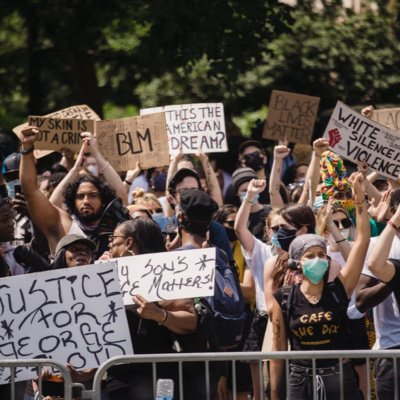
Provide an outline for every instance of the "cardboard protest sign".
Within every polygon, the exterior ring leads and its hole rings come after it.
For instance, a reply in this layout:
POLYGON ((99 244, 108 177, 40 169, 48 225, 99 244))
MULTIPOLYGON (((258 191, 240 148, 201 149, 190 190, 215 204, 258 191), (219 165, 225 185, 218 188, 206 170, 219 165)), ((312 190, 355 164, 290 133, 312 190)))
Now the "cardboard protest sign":
MULTIPOLYGON (((89 106, 85 105, 78 105, 72 106, 46 115, 43 117, 48 117, 66 119, 79 119, 100 121, 101 119, 89 106)), ((19 138, 20 136, 20 132, 25 128, 29 126, 27 122, 14 128, 13 131, 19 138)))
POLYGON ((212 296, 214 292, 216 253, 215 248, 198 249, 139 255, 109 260, 116 262, 118 267, 119 280, 125 306, 130 306, 134 304, 132 296, 139 294, 149 301, 170 300, 208 296, 212 296))
POLYGON ((375 122, 368 118, 363 116, 341 102, 338 102, 336 106, 326 129, 323 137, 329 140, 330 149, 345 158, 351 161, 356 162, 360 160, 365 160, 371 169, 389 178, 397 179, 400 172, 400 134, 375 122))
POLYGON ((79 152, 83 142, 80 134, 85 131, 94 132, 94 121, 90 120, 72 119, 60 119, 51 117, 51 118, 36 116, 28 116, 29 125, 37 127, 40 131, 40 135, 38 141, 35 142, 35 148, 42 150, 58 150, 64 147, 68 148, 75 152, 79 152))
POLYGON ((392 130, 400 133, 400 108, 392 108, 390 109, 375 109, 373 115, 372 120, 377 122, 382 125, 392 130))
MULTIPOLYGON (((49 358, 62 363, 70 363, 77 369, 95 368, 111 357, 120 355, 133 354, 132 346, 115 263, 109 262, 101 265, 77 267, 16 276, 0 279, 0 359, 20 359, 49 358)), ((16 368, 16 381, 34 378, 37 374, 36 370, 31 368, 16 368)), ((8 383, 10 378, 9 368, 0 368, 0 384, 8 383)))
POLYGON ((273 90, 271 95, 268 113, 263 132, 263 137, 275 140, 280 140, 285 137, 290 143, 300 143, 307 144, 311 142, 319 105, 320 98, 293 93, 273 90))
POLYGON ((169 165, 169 158, 165 119, 164 113, 158 113, 156 114, 124 118, 111 120, 107 120, 96 122, 96 136, 101 154, 117 171, 124 171, 136 168, 136 162, 139 161, 142 169, 169 165))
POLYGON ((172 105, 161 107, 141 109, 139 114, 144 115, 160 112, 165 112, 165 116, 167 125, 167 131, 169 143, 169 154, 177 154, 182 148, 182 153, 188 154, 197 152, 200 147, 204 153, 223 152, 228 151, 226 135, 223 103, 201 103, 199 104, 172 105))

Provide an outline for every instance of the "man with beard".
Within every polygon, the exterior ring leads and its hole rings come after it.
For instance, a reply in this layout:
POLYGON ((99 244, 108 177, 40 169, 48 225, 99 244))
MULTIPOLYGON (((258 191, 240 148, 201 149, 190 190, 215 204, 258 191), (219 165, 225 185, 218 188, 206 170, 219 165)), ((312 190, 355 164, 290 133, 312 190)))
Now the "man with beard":
MULTIPOLYGON (((25 196, 30 214, 33 221, 47 239, 51 255, 55 253, 57 243, 67 234, 76 234, 88 237, 97 243, 96 255, 100 254, 108 249, 107 235, 100 235, 98 227, 104 211, 109 204, 116 199, 116 193, 114 189, 97 177, 88 175, 80 176, 76 179, 70 181, 64 189, 64 198, 67 211, 51 203, 37 186, 37 177, 33 152, 35 143, 41 131, 32 127, 28 127, 21 132, 21 159, 20 178, 23 192, 25 196)), ((103 174, 106 180, 113 183, 114 187, 120 192, 120 187, 126 192, 118 175, 99 152, 96 140, 91 133, 85 132, 81 134, 83 139, 90 143, 92 155, 96 158, 99 165, 99 169, 103 174)), ((77 165, 83 157, 85 147, 85 143, 78 157, 77 165)), ((110 226, 111 232, 115 226, 110 226)))

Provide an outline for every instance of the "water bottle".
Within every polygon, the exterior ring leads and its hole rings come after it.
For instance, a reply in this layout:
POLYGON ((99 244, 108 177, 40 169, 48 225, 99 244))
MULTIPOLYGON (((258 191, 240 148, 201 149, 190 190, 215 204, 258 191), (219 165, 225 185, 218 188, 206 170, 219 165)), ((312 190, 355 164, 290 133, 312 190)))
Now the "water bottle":
POLYGON ((158 379, 157 382, 157 391, 156 400, 173 400, 174 386, 174 381, 170 379, 158 379))

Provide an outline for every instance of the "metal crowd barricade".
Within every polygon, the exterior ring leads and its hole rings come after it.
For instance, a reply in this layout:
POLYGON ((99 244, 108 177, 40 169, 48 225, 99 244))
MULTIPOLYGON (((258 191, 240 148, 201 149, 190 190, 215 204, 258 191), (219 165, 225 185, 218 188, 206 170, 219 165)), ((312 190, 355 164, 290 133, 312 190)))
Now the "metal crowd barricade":
MULTIPOLYGON (((13 360, 0 360, 0 368, 10 368, 11 372, 10 376, 11 376, 10 382, 11 386, 11 400, 19 400, 15 398, 15 369, 19 367, 34 367, 38 368, 38 378, 39 395, 42 396, 42 382, 41 375, 43 367, 52 367, 58 370, 62 376, 64 381, 64 400, 72 400, 72 391, 74 387, 80 388, 81 390, 85 389, 84 385, 77 383, 72 382, 70 374, 65 365, 50 359, 15 359, 13 360)), ((4 400, 9 400, 7 399, 1 399, 4 400)))
MULTIPOLYGON (((205 362, 207 396, 207 400, 215 400, 210 398, 209 363, 217 361, 228 361, 232 363, 232 375, 236 376, 235 361, 257 360, 259 367, 259 376, 260 382, 263 382, 262 362, 266 360, 277 359, 281 359, 285 360, 286 368, 286 376, 287 398, 290 399, 289 382, 289 361, 296 359, 305 359, 312 360, 313 373, 313 399, 317 400, 316 369, 316 361, 320 359, 338 359, 340 379, 340 400, 344 400, 343 381, 343 360, 350 358, 354 359, 359 358, 366 358, 367 364, 368 399, 371 400, 370 374, 369 367, 371 359, 378 358, 392 358, 394 369, 394 399, 399 399, 399 390, 397 380, 397 364, 396 360, 400 357, 400 350, 381 350, 377 351, 369 350, 356 350, 352 351, 320 351, 316 352, 306 351, 262 352, 239 352, 195 353, 163 354, 141 355, 124 356, 114 357, 103 363, 98 369, 94 378, 93 386, 93 390, 82 392, 82 399, 100 400, 101 396, 101 381, 103 376, 109 368, 117 364, 128 363, 151 363, 153 375, 153 390, 156 394, 156 384, 157 380, 156 369, 156 363, 174 362, 178 362, 179 380, 179 387, 180 399, 183 400, 183 362, 205 362)), ((233 400, 237 400, 236 385, 235 378, 233 381, 233 400)), ((260 398, 265 399, 263 385, 260 385, 260 398)))

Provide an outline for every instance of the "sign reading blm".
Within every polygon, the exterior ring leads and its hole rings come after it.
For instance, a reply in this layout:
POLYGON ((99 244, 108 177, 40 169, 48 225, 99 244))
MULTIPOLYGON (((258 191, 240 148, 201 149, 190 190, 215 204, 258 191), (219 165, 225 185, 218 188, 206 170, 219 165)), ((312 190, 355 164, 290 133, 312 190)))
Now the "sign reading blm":
POLYGON ((40 131, 40 135, 38 140, 35 144, 35 148, 42 150, 58 150, 61 148, 68 148, 75 152, 79 152, 83 142, 80 134, 85 131, 94 132, 94 120, 68 119, 51 118, 36 116, 28 116, 29 125, 37 127, 40 131))
POLYGON ((268 113, 263 132, 263 137, 275 140, 281 140, 285 138, 288 142, 295 143, 300 143, 307 144, 311 142, 318 110, 320 98, 293 93, 273 90, 271 95, 268 113))
POLYGON ((338 102, 334 110, 324 134, 324 136, 329 142, 330 149, 345 158, 354 162, 362 160, 366 161, 371 169, 389 178, 397 180, 400 172, 400 134, 375 122, 368 118, 363 116, 341 102, 338 102))
POLYGON ((130 306, 134 304, 132 296, 139 294, 149 301, 173 300, 177 299, 210 296, 214 295, 216 254, 215 248, 206 248, 156 253, 118 258, 110 260, 117 263, 121 290, 125 306, 130 306))
POLYGON ((111 120, 105 120, 96 122, 96 137, 98 141, 100 151, 105 159, 113 166, 116 171, 124 171, 134 169, 138 161, 142 169, 169 165, 168 145, 164 112, 156 114, 124 118, 111 120))
POLYGON ((172 105, 161 107, 144 109, 140 110, 140 115, 145 115, 160 112, 165 112, 169 145, 169 154, 175 154, 181 151, 185 154, 196 153, 200 148, 205 153, 224 152, 228 151, 226 136, 224 113, 223 103, 201 103, 199 104, 172 105))
MULTIPOLYGON (((0 359, 24 359, 49 358, 64 364, 69 363, 77 369, 95 368, 113 356, 133 354, 129 330, 121 295, 115 263, 110 262, 100 265, 91 265, 16 276, 0 279, 0 359)), ((35 368, 15 368, 15 380, 19 381, 33 378, 38 374, 35 368)), ((8 368, 0 368, 0 384, 10 383, 10 373, 8 368)))

